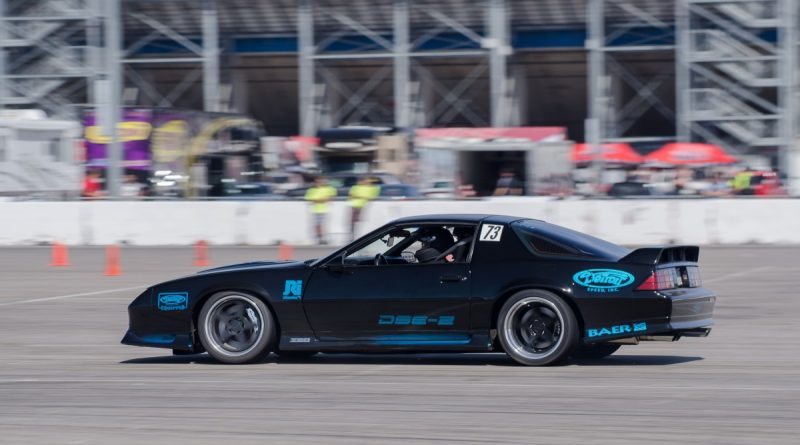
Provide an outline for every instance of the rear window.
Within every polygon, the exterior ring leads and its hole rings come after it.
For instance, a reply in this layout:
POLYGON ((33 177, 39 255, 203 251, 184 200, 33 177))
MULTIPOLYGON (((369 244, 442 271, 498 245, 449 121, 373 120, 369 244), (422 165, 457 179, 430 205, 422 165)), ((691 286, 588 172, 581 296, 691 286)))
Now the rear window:
POLYGON ((628 249, 592 236, 542 221, 527 219, 518 221, 512 224, 514 231, 518 234, 525 245, 535 253, 547 255, 561 255, 593 257, 615 261, 630 253, 628 249))
POLYGON ((561 255, 581 255, 581 252, 574 248, 562 245, 535 234, 529 233, 523 235, 523 236, 531 247, 538 252, 546 254, 561 255))

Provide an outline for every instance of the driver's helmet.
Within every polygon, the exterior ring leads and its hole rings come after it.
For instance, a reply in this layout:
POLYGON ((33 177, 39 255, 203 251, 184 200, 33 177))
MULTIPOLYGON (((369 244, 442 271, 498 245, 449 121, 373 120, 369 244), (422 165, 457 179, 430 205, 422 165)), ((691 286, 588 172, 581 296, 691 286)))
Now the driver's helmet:
POLYGON ((453 246, 455 242, 450 232, 444 228, 438 227, 439 228, 430 229, 427 234, 423 239, 423 241, 427 247, 433 248, 442 252, 453 246))
POLYGON ((428 229, 420 239, 424 248, 429 248, 437 250, 440 253, 444 252, 455 244, 453 237, 449 231, 442 227, 438 227, 436 228, 428 229))

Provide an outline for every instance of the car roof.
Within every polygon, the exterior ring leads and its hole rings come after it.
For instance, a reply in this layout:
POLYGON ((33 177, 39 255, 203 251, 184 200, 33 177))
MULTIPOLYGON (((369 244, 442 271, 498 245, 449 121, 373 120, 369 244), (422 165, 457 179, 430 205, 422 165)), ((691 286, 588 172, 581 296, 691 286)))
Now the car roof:
MULTIPOLYGON (((517 221, 529 219, 520 217, 514 216, 483 214, 429 214, 427 215, 420 215, 401 218, 394 220, 378 228, 354 241, 357 242, 362 238, 370 236, 389 227, 399 225, 429 223, 477 224, 483 221, 493 223, 508 224, 517 221)), ((328 255, 317 259, 310 266, 315 266, 336 257, 343 252, 346 252, 347 245, 340 248, 328 255)))
POLYGON ((523 219, 522 217, 501 215, 481 214, 431 214, 427 215, 410 216, 398 219, 392 222, 396 224, 422 223, 433 222, 477 223, 483 221, 506 224, 523 219))

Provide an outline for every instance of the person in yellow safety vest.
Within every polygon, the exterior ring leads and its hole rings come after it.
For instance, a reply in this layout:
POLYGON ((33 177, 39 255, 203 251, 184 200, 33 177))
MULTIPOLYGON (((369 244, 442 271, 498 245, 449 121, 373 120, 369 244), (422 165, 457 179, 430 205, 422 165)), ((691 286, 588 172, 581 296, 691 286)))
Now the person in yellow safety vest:
POLYGON ((325 218, 330 209, 329 202, 336 197, 337 193, 336 189, 328 184, 325 178, 321 177, 317 177, 313 186, 309 188, 305 195, 305 200, 311 202, 311 210, 314 221, 316 238, 319 244, 327 244, 324 230, 325 218))
POLYGON ((350 188, 348 201, 351 207, 351 223, 350 232, 351 240, 355 239, 357 225, 361 218, 363 210, 369 201, 376 199, 380 193, 380 187, 374 183, 376 182, 373 178, 365 177, 350 188))
POLYGON ((751 180, 753 176, 753 171, 749 168, 736 174, 731 181, 731 186, 733 190, 734 194, 751 194, 751 180))

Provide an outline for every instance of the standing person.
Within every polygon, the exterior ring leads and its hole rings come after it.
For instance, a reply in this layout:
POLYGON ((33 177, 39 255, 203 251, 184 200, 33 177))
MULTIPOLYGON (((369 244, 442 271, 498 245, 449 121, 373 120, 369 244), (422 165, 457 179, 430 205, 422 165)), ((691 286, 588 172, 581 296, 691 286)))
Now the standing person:
POLYGON ((499 196, 522 195, 522 188, 519 182, 515 177, 513 172, 509 170, 503 170, 496 184, 496 187, 494 192, 494 196, 499 196))
POLYGON ((325 217, 330 209, 329 203, 337 194, 336 189, 328 184, 325 178, 321 177, 317 177, 312 187, 308 189, 305 195, 305 200, 311 202, 311 210, 314 220, 316 237, 319 244, 327 244, 324 231, 325 217))
POLYGON ((358 222, 360 222, 363 210, 368 202, 377 198, 380 193, 380 188, 372 178, 364 177, 356 184, 350 188, 348 201, 351 207, 350 240, 355 239, 356 230, 358 222))
POLYGON ((732 179, 731 184, 734 194, 741 195, 749 195, 753 194, 751 186, 751 180, 754 175, 753 171, 749 166, 743 171, 738 172, 732 179))
POLYGON ((730 189, 729 185, 723 178, 721 172, 716 172, 713 177, 711 182, 706 189, 701 192, 702 195, 709 196, 726 196, 730 194, 730 189))
POLYGON ((99 198, 103 196, 102 184, 103 180, 98 170, 91 170, 86 173, 83 183, 83 187, 81 196, 85 198, 99 198))
POLYGON ((121 197, 130 198, 138 197, 142 195, 142 184, 138 182, 137 178, 134 174, 129 174, 125 176, 123 184, 121 184, 119 192, 121 197))

